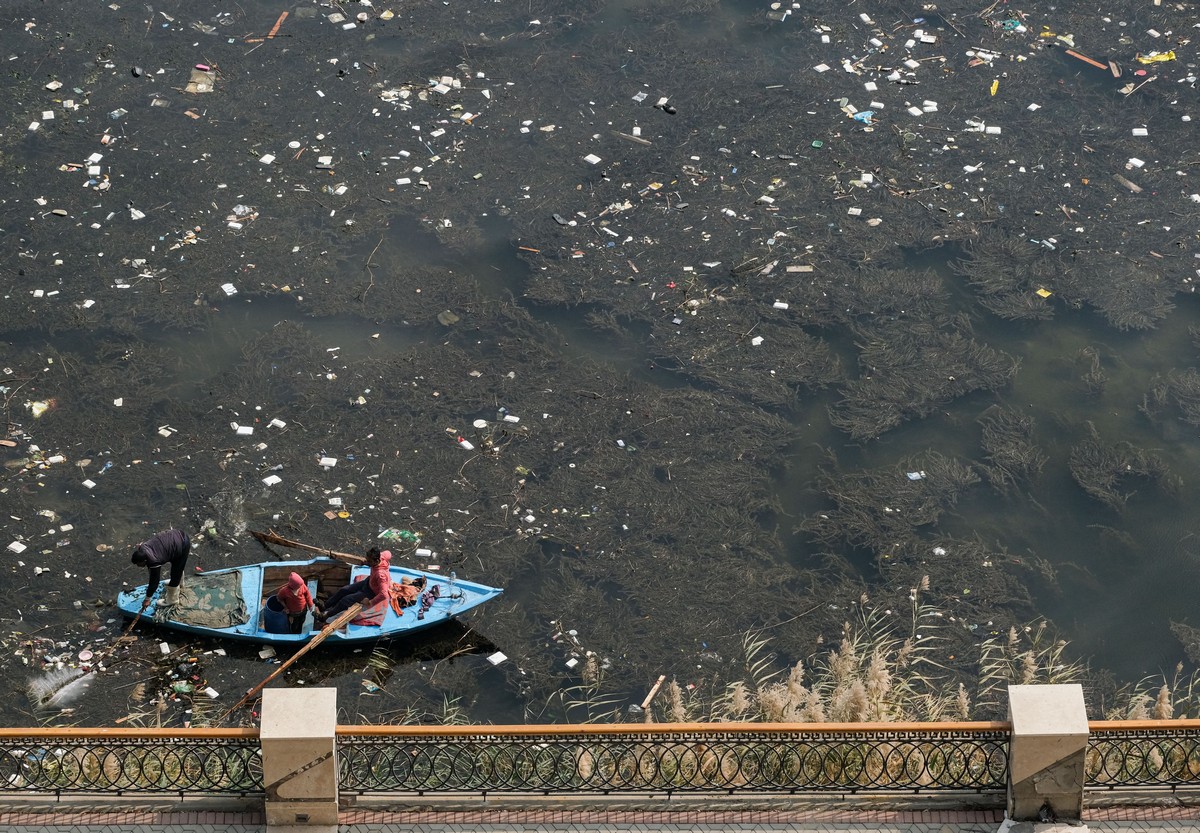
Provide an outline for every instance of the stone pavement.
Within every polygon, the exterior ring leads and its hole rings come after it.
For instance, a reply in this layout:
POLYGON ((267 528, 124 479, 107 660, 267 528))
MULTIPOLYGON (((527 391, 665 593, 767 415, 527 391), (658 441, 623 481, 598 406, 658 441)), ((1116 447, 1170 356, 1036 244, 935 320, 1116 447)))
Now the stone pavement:
MULTIPOLYGON (((1003 815, 1000 810, 895 810, 715 811, 655 812, 635 811, 565 812, 560 810, 516 811, 497 809, 491 810, 398 812, 394 811, 344 810, 337 833, 995 833, 1002 827, 1003 815)), ((0 830, 4 833, 263 833, 267 830, 261 812, 129 810, 94 812, 31 812, 0 809, 0 830)), ((1093 808, 1084 815, 1088 833, 1156 833, 1160 831, 1200 831, 1200 808, 1176 807, 1093 808)), ((1063 825, 1017 825, 1009 833, 1057 833, 1073 829, 1063 825)), ((332 833, 332 828, 291 828, 316 833, 332 833)))

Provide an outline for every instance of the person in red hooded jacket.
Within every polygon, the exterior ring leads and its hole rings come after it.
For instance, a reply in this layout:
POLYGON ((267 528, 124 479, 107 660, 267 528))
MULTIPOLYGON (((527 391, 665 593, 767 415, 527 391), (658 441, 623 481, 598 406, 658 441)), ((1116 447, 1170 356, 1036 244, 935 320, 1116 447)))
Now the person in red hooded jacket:
POLYGON ((315 602, 303 578, 296 571, 289 574, 288 582, 281 586, 275 594, 288 616, 289 631, 294 634, 301 633, 307 612, 315 609, 315 602))
POLYGON ((366 563, 371 569, 370 574, 365 578, 347 585, 332 595, 326 602, 324 609, 317 612, 317 619, 322 620, 332 619, 355 603, 362 602, 365 609, 390 600, 391 590, 390 562, 392 555, 389 551, 381 551, 376 548, 371 548, 366 555, 366 563))

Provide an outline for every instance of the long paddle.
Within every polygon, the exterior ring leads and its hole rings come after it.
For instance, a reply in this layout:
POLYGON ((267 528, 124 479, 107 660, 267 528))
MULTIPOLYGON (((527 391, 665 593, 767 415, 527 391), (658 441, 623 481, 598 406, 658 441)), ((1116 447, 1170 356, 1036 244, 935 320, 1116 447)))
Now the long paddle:
POLYGON ((336 630, 355 618, 362 611, 362 603, 356 603, 342 613, 334 620, 327 625, 292 656, 277 668, 260 683, 247 692, 245 696, 220 717, 221 723, 238 709, 256 697, 264 687, 277 677, 309 651, 317 646, 336 630))
POLYGON ((356 564, 365 564, 365 558, 361 556, 308 545, 286 539, 273 532, 261 532, 249 530, 250 534, 261 543, 272 544, 315 553, 356 564))
POLYGON ((127 638, 142 617, 144 609, 138 612, 119 637, 114 640, 109 646, 94 654, 90 661, 90 666, 93 671, 127 638))
POLYGON ((114 643, 110 645, 108 650, 111 651, 116 645, 127 637, 138 623, 142 617, 145 611, 145 608, 139 610, 133 619, 114 643))

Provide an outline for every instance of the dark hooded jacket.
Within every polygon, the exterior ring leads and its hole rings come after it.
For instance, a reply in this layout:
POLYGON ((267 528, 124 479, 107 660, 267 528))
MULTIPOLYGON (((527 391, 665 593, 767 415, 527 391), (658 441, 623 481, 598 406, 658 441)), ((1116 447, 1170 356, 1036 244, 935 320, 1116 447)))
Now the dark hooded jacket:
POLYGON ((172 529, 157 534, 135 548, 131 559, 134 564, 139 563, 139 555, 145 558, 145 566, 149 569, 150 575, 146 595, 148 599, 156 591, 161 579, 161 568, 180 559, 186 560, 190 551, 190 540, 184 531, 172 529))

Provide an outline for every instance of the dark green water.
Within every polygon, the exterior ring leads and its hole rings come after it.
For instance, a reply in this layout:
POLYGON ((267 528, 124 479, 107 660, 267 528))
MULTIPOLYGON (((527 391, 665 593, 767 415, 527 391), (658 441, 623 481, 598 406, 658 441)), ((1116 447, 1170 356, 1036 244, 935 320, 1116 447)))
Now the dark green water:
MULTIPOLYGON (((790 598, 713 624, 696 601, 707 577, 671 573, 672 592, 639 598, 645 576, 611 553, 648 553, 665 540, 678 561, 711 559, 732 576, 744 567, 721 549, 742 534, 713 523, 697 541, 654 505, 674 466, 728 449, 717 416, 781 416, 780 454, 748 464, 780 511, 742 513, 771 560, 756 569, 788 576, 822 568, 811 540, 793 528, 826 505, 814 485, 827 447, 846 470, 885 468, 926 449, 979 461, 979 415, 997 403, 1031 415, 1048 465, 1029 489, 1004 497, 981 484, 963 497, 935 534, 980 539, 1017 560, 1045 559, 1058 579, 1030 587, 1039 609, 1082 656, 1128 682, 1169 669, 1184 656, 1168 625, 1191 617, 1200 555, 1193 519, 1200 435, 1172 415, 1155 425, 1138 408, 1157 375, 1196 364, 1200 306, 1190 293, 1198 219, 1191 193, 1194 50, 1189 44, 1146 94, 1124 95, 1150 28, 1171 29, 1170 10, 1125 10, 1125 21, 1030 3, 1027 37, 1005 34, 964 3, 940 9, 971 37, 887 3, 876 9, 821 1, 772 22, 767 2, 344 5, 352 30, 326 5, 249 0, 230 10, 222 4, 9 4, 0 37, 7 74, 0 139, 4 400, 12 463, 34 446, 68 455, 68 467, 6 470, 4 540, 30 542, 27 554, 6 553, 0 591, 7 604, 14 694, 30 667, 18 664, 22 635, 58 631, 112 630, 103 601, 134 576, 124 549, 155 528, 214 515, 233 534, 283 515, 302 539, 371 541, 377 529, 406 522, 453 540, 473 512, 485 520, 461 535, 463 563, 513 585, 479 624, 514 661, 498 670, 470 655, 456 666, 481 720, 529 717, 524 666, 570 684, 554 622, 594 625, 600 655, 650 655, 613 687, 636 695, 658 672, 694 676, 714 631, 736 645, 740 631, 790 615, 790 598), (884 266, 935 273, 942 316, 967 315, 977 340, 1021 362, 1010 386, 964 396, 866 443, 854 443, 828 420, 842 385, 863 372, 851 328, 800 313, 818 298, 785 264, 817 263, 813 279, 884 266), (1085 283, 1048 298, 1050 321, 1007 321, 988 311, 952 266, 990 228, 1025 246, 1053 234, 1063 241, 1042 275, 1049 286, 1063 270, 1159 280, 1177 306, 1152 329, 1121 331, 1098 312, 1085 283), (503 477, 532 468, 548 482, 577 461, 594 485, 477 484, 461 459, 396 463, 501 406, 522 407, 537 455, 502 457, 503 477), (1090 422, 1104 441, 1157 450, 1184 485, 1170 496, 1147 484, 1119 513, 1086 496, 1067 467, 1090 422), (746 351, 746 334, 801 327, 840 358, 842 378, 765 404, 756 380, 737 376, 783 339, 746 351), (346 484, 312 470, 316 451, 358 454, 379 470, 350 526, 324 524, 326 491, 346 484), (634 403, 692 392, 707 395, 713 423, 680 436, 655 436, 634 403), (1043 25, 1068 32, 1129 70, 1119 81, 1091 74, 1035 35, 1043 25), (230 414, 258 408, 296 422, 293 433, 261 450, 230 439, 230 414), (908 87, 884 80, 919 27, 938 32, 908 87), (504 527, 521 499, 541 518, 570 517, 541 538, 504 527), (645 470, 608 462, 621 432, 646 431, 645 470), (217 94, 191 97, 180 90, 196 62, 220 67, 217 94), (286 460, 290 491, 262 489, 259 468, 286 460), (224 218, 236 203, 254 205, 259 218, 234 234, 224 218), (430 366, 462 353, 462 368, 423 387, 430 366), (1085 390, 1091 349, 1109 381, 1099 394, 1085 390), (113 188, 96 191, 84 169, 96 152, 113 188), (606 607, 641 622, 635 651, 606 607), (1006 59, 981 68, 965 53, 983 43, 1006 59), (870 132, 841 108, 863 109, 883 101, 870 132), (780 260, 774 274, 733 268, 755 257, 780 260), (443 76, 463 83, 462 99, 429 90, 443 76), (699 617, 684 646, 665 624, 699 617), (1112 180, 1114 172, 1146 183, 1136 199, 1112 180), (59 406, 37 421, 24 403, 51 399, 59 406), (385 488, 393 475, 411 490, 391 505, 385 488), (170 422, 188 439, 162 443, 155 429, 170 422), (1004 125, 1002 134, 975 134, 970 118, 1004 125), (404 85, 413 95, 401 106, 379 94, 404 85), (103 488, 83 491, 81 458, 103 488), (868 169, 889 189, 852 185, 868 169), (463 314, 453 329, 436 321, 446 308, 463 314), (256 42, 286 10, 278 39, 256 42), (771 312, 774 298, 793 299, 789 317, 771 312), (360 394, 376 409, 360 419, 353 403, 360 394), (202 242, 171 247, 196 226, 202 242), (931 98, 938 110, 905 116, 931 98), (68 521, 72 536, 41 529, 68 521), (329 152, 334 171, 311 166, 329 152), (649 531, 629 527, 658 513, 649 531), (662 95, 677 113, 650 106, 662 95)), ((253 654, 238 654, 211 674, 228 690, 264 672, 253 654)), ((454 653, 455 636, 401 656, 399 677, 454 653)), ((325 676, 357 688, 363 656, 332 661, 325 676)), ((846 551, 865 587, 878 579, 873 553, 846 551)), ((703 508, 713 491, 678 498, 703 508)), ((801 361, 780 351, 780 375, 801 361)), ((235 557, 209 546, 198 560, 235 557)))

